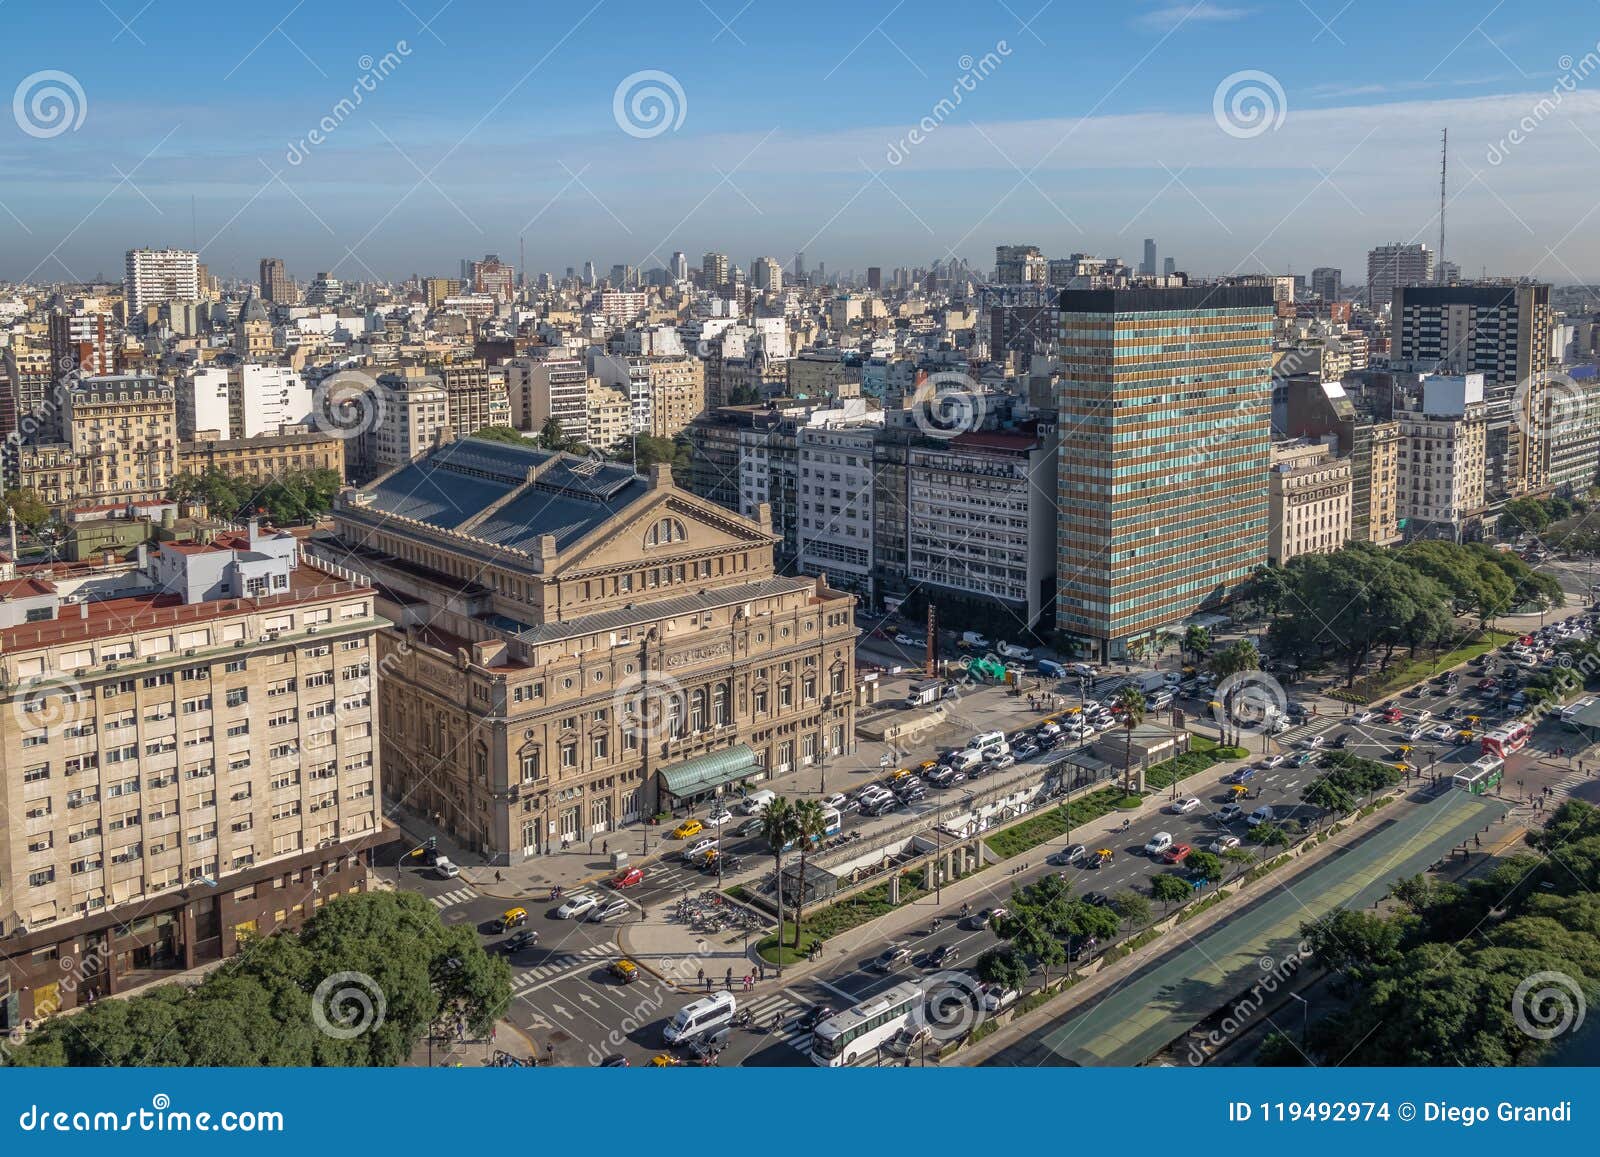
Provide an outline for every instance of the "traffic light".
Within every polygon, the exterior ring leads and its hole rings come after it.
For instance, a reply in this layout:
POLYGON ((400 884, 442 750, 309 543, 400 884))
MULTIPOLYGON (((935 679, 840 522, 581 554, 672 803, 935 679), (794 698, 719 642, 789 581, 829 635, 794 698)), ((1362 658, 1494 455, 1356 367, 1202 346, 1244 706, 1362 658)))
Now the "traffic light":
POLYGON ((426 846, 428 850, 437 850, 437 837, 435 836, 428 837, 426 846))

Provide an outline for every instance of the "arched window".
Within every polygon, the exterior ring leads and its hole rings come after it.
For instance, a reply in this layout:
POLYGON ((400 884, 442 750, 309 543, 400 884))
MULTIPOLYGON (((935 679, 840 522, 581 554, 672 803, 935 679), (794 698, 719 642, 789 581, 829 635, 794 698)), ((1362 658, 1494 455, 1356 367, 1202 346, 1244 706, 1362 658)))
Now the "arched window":
POLYGON ((667 517, 661 519, 652 526, 646 536, 645 547, 650 548, 683 541, 687 538, 684 524, 676 518, 667 517))
POLYGON ((728 685, 724 682, 716 685, 713 690, 712 701, 712 717, 714 726, 725 726, 730 722, 728 685))
POLYGON ((689 728, 691 732, 698 732, 704 730, 706 725, 706 692, 702 689, 697 689, 691 692, 689 718, 689 728))

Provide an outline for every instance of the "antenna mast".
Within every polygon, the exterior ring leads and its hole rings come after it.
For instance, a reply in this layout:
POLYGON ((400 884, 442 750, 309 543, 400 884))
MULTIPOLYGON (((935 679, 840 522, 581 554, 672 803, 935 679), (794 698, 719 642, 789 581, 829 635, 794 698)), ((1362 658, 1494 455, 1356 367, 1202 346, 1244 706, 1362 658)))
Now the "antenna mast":
POLYGON ((1445 272, 1444 263, 1445 241, 1446 185, 1448 152, 1447 148, 1448 136, 1448 128, 1442 130, 1441 143, 1440 197, 1438 253, 1436 259, 1436 280, 1441 284, 1445 284, 1445 272))

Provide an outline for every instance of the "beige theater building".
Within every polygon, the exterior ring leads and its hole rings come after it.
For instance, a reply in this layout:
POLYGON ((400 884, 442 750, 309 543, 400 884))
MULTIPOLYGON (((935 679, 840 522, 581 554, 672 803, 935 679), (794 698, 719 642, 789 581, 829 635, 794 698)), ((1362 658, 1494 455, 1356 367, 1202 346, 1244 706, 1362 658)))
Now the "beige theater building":
POLYGON ((644 476, 623 465, 468 438, 443 445, 338 500, 334 533, 312 540, 313 554, 380 589, 380 608, 396 625, 381 635, 380 717, 386 792, 493 863, 508 864, 601 836, 664 810, 851 750, 855 695, 853 599, 819 579, 782 577, 773 570, 774 535, 766 508, 752 521, 675 487, 664 465, 644 476))

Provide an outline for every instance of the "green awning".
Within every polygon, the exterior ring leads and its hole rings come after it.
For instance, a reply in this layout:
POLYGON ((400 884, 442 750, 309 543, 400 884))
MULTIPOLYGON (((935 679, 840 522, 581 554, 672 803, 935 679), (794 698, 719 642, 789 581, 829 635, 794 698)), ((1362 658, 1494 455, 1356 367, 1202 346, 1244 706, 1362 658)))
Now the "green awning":
POLYGON ((682 798, 698 795, 721 785, 757 775, 761 770, 752 747, 741 744, 733 747, 688 760, 660 770, 659 774, 667 791, 675 797, 682 798))

